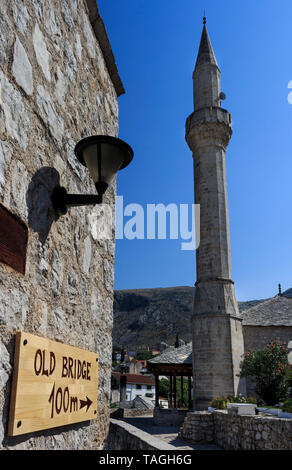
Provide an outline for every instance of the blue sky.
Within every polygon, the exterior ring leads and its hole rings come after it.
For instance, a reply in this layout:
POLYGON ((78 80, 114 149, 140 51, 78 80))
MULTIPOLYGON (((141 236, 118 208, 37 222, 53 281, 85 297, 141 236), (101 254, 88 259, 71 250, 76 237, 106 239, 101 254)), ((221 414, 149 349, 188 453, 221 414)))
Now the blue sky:
MULTIPOLYGON (((118 195, 123 195, 124 204, 137 203, 143 206, 150 203, 162 203, 193 204, 193 182, 192 157, 184 138, 186 117, 193 112, 192 75, 201 36, 203 12, 206 8, 207 27, 221 72, 221 87, 228 97, 223 105, 233 116, 233 135, 227 150, 226 158, 231 240, 232 271, 238 300, 269 297, 276 294, 279 281, 283 290, 292 287, 291 271, 292 263, 292 219, 291 215, 292 181, 292 104, 288 104, 288 84, 292 79, 292 0, 264 0, 237 2, 226 0, 98 0, 99 8, 107 29, 109 37, 126 93, 119 98, 120 120, 119 137, 129 143, 135 151, 134 159, 130 166, 118 174, 118 195)), ((193 285, 195 281, 195 251, 181 251, 181 240, 123 240, 116 242, 115 289, 125 289, 193 285)))

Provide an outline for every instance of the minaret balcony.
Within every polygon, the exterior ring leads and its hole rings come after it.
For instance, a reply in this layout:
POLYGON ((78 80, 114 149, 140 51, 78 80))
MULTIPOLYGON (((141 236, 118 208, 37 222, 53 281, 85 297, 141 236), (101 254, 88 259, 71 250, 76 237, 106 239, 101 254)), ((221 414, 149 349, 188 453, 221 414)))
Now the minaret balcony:
POLYGON ((193 112, 186 120, 186 140, 193 153, 199 146, 212 145, 221 147, 225 150, 228 144, 232 134, 232 116, 228 111, 220 107, 209 106, 211 107, 204 107, 193 112))

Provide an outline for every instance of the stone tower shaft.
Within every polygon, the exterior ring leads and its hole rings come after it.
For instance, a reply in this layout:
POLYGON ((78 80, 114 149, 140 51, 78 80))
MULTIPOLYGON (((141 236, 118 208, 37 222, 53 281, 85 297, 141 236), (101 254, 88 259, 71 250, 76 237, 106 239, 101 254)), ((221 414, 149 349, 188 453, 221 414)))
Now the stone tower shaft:
POLYGON ((205 24, 204 25, 198 55, 193 76, 194 100, 194 111, 186 120, 186 140, 193 154, 195 194, 195 203, 200 205, 200 244, 196 252, 196 272, 197 278, 192 322, 193 327, 194 389, 196 409, 205 408, 216 395, 237 395, 239 384, 238 372, 240 360, 243 353, 243 340, 241 322, 232 279, 231 266, 229 220, 225 160, 225 152, 232 134, 232 121, 231 114, 221 107, 220 72, 205 24))

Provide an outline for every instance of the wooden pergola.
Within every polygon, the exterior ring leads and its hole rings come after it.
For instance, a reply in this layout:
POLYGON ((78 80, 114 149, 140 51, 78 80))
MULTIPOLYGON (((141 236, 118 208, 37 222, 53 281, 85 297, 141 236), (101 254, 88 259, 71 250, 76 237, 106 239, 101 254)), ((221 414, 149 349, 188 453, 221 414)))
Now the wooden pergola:
POLYGON ((192 362, 192 346, 191 343, 181 346, 177 348, 172 347, 165 350, 163 353, 147 362, 148 370, 153 373, 155 377, 155 393, 156 401, 155 406, 159 407, 159 376, 165 376, 169 377, 170 384, 169 405, 170 408, 177 408, 177 380, 180 376, 181 394, 181 398, 183 395, 183 381, 184 377, 188 377, 188 405, 189 409, 192 409, 192 379, 193 375, 192 362))

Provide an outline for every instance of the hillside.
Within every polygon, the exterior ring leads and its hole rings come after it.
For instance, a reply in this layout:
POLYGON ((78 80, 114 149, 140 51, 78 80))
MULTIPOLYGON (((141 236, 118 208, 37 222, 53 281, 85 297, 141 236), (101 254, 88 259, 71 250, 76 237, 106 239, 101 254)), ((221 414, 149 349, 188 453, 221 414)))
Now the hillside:
MULTIPOLYGON (((174 344, 177 335, 187 343, 191 340, 190 322, 193 302, 194 288, 187 286, 180 287, 143 289, 115 291, 114 298, 114 315, 113 344, 123 346, 135 351, 139 348, 158 347, 160 342, 165 342, 169 344, 174 344)), ((246 302, 239 302, 239 306, 240 312, 264 300, 254 300, 246 302)))

